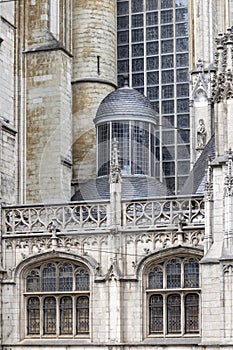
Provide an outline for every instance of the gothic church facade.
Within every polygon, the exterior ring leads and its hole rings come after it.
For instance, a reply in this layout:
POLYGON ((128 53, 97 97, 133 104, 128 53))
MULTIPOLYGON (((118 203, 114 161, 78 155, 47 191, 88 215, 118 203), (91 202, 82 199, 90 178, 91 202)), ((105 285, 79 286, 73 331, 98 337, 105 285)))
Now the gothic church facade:
MULTIPOLYGON (((21 0, 17 1, 0 1, 0 197, 1 205, 0 280, 0 350, 68 349, 145 350, 198 349, 202 350, 233 349, 233 139, 231 135, 233 102, 233 5, 231 0, 145 0, 21 0), (188 69, 190 73, 189 110, 189 123, 184 127, 190 129, 190 140, 184 144, 190 163, 190 172, 184 185, 174 192, 163 179, 163 161, 182 163, 177 153, 183 144, 176 142, 174 154, 171 149, 163 160, 162 126, 162 111, 139 91, 132 88, 133 69, 128 70, 130 84, 126 81, 117 89, 117 15, 118 19, 118 53, 120 27, 127 16, 126 27, 131 29, 129 57, 133 64, 133 25, 142 18, 153 30, 149 33, 172 33, 177 29, 188 31, 188 69)), ((175 76, 180 67, 162 67, 162 63, 183 54, 173 49, 172 54, 159 46, 159 55, 148 54, 145 38, 143 53, 145 70, 147 60, 154 63, 159 78, 154 87, 162 108, 163 91, 168 91, 169 83, 163 84, 163 71, 175 76)), ((166 35, 158 43, 167 47, 181 42, 166 35)), ((182 92, 182 84, 176 81, 171 86, 182 92)), ((118 56, 118 73, 121 69, 124 58, 118 56)), ((180 96, 175 94, 172 99, 175 107, 180 96)), ((155 48, 152 37, 148 35, 150 48, 155 48)), ((178 130, 183 128, 176 123, 168 127, 178 130)), ((175 175, 177 184, 180 175, 177 164, 175 175)), ((143 82, 143 92, 147 93, 146 77, 143 82)), ((168 136, 166 140, 166 151, 170 148, 168 136)), ((143 33, 148 29, 138 24, 143 33)), ((174 114, 176 121, 183 116, 174 114)))

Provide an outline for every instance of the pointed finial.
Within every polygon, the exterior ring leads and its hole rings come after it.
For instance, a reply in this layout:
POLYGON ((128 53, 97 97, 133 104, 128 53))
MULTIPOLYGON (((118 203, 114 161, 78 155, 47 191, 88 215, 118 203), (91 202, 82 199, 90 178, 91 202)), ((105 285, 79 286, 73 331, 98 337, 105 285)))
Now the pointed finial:
POLYGON ((129 87, 129 74, 123 74, 124 83, 123 86, 125 87, 129 87))
POLYGON ((121 171, 119 161, 119 142, 118 142, 115 137, 112 143, 112 157, 111 161, 110 174, 109 179, 110 183, 117 183, 121 182, 121 171))

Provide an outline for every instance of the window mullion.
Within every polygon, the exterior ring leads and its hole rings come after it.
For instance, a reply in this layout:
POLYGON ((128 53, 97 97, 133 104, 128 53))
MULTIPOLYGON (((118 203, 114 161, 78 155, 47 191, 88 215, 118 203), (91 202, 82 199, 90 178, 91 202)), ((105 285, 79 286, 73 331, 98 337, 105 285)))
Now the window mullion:
POLYGON ((164 338, 167 334, 167 296, 165 293, 163 296, 163 332, 164 338))
POLYGON ((185 298, 184 293, 181 293, 181 335, 183 336, 185 333, 185 303, 184 305, 185 301, 185 298))
POLYGON ((61 318, 60 311, 61 313, 60 306, 60 298, 58 297, 54 298, 56 299, 56 336, 58 337, 61 333, 61 328, 60 328, 61 326, 60 321, 61 323, 60 316, 61 318))

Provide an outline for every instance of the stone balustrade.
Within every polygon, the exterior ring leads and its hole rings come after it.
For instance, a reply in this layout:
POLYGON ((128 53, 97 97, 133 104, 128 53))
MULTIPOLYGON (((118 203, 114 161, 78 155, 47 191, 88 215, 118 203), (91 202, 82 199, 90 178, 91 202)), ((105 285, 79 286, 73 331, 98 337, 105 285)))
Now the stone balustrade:
MULTIPOLYGON (((89 202, 88 204, 80 202, 74 202, 66 204, 36 205, 7 206, 2 208, 2 228, 3 236, 41 233, 62 232, 78 232, 98 230, 103 231, 109 230, 112 225, 110 218, 113 205, 107 201, 89 202)), ((204 201, 202 196, 196 196, 191 198, 179 197, 172 197, 147 200, 123 201, 121 203, 121 228, 126 230, 135 227, 144 229, 148 227, 152 229, 164 229, 168 228, 180 231, 184 228, 204 227, 204 201)))

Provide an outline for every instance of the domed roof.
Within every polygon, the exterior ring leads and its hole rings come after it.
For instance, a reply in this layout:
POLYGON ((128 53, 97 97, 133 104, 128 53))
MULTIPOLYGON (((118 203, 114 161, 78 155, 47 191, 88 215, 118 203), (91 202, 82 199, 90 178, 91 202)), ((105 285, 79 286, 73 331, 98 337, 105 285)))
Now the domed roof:
POLYGON ((98 109, 96 116, 94 120, 95 124, 106 121, 123 120, 132 120, 147 121, 156 125, 157 121, 157 112, 153 108, 148 98, 136 90, 127 86, 124 86, 109 94, 101 103, 98 109))
MULTIPOLYGON (((143 199, 148 198, 153 198, 161 196, 165 196, 172 195, 170 191, 166 186, 166 185, 154 178, 146 176, 133 176, 122 176, 122 189, 121 196, 123 200, 143 199)), ((105 200, 109 200, 110 196, 109 178, 108 176, 104 176, 96 179, 90 180, 84 183, 79 184, 79 188, 70 200, 75 201, 105 200)))

